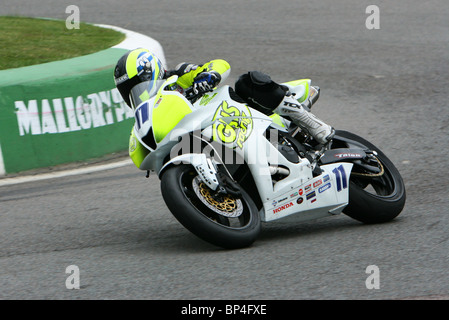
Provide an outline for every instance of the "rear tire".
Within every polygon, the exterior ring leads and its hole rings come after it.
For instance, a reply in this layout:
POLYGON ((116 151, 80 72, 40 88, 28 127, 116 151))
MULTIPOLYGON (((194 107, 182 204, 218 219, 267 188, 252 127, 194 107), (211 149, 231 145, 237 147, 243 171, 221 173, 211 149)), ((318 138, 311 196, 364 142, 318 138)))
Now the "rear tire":
POLYGON ((351 173, 349 188, 349 205, 342 211, 347 215, 354 219, 367 224, 380 223, 391 221, 401 213, 404 207, 406 199, 406 195, 405 186, 402 177, 397 169, 384 153, 371 143, 363 138, 347 131, 337 131, 335 135, 347 138, 362 144, 368 149, 373 150, 377 152, 377 158, 381 163, 385 171, 383 175, 379 177, 361 177, 351 173))
MULTIPOLYGON (((163 175, 161 179, 161 189, 162 195, 167 206, 174 216, 184 227, 203 240, 220 247, 228 249, 234 249, 248 247, 255 241, 259 234, 261 229, 260 217, 256 206, 247 193, 243 190, 240 199, 243 210, 241 214, 237 217, 228 217, 216 212, 206 205, 200 200, 198 195, 193 189, 192 185, 198 174, 191 165, 182 164, 168 169, 163 175)), ((212 194, 214 192, 209 189, 212 194)))

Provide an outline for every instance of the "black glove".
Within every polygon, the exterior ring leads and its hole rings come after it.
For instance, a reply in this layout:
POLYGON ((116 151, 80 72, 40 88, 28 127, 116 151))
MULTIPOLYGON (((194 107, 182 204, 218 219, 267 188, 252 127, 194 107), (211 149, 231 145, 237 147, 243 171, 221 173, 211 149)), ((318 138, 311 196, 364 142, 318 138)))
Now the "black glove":
POLYGON ((195 77, 193 85, 193 90, 194 94, 204 93, 205 92, 212 91, 214 87, 216 87, 220 81, 221 77, 219 73, 215 72, 202 72, 195 77))

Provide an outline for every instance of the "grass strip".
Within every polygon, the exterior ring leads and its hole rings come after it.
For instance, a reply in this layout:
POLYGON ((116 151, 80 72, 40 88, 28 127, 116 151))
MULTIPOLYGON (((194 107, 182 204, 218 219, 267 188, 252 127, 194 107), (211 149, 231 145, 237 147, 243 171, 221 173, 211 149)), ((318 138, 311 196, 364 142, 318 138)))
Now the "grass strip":
POLYGON ((0 16, 0 70, 15 68, 72 58, 89 54, 109 48, 119 43, 125 39, 125 35, 114 30, 102 28, 86 23, 80 23, 80 29, 67 29, 65 21, 24 17, 0 16))

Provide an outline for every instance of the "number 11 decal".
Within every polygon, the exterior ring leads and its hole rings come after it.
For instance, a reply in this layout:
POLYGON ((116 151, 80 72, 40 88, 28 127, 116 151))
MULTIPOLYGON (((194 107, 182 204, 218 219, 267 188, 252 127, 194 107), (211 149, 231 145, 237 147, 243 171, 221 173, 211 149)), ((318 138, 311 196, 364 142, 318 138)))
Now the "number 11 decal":
POLYGON ((341 189, 346 189, 347 187, 347 182, 346 173, 342 164, 340 166, 336 168, 331 171, 336 175, 337 191, 339 192, 343 190, 341 189))

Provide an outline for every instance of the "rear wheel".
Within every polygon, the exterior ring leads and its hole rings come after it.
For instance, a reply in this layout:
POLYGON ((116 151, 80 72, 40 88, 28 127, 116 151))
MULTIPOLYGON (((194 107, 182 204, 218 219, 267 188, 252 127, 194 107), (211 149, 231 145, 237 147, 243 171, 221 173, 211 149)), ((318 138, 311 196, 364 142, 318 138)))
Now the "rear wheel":
POLYGON ((169 168, 163 175, 161 179, 161 192, 166 204, 174 216, 184 227, 203 240, 220 247, 231 249, 247 247, 255 241, 260 232, 261 226, 258 210, 249 196, 243 189, 239 198, 228 194, 224 195, 212 190, 202 182, 193 166, 183 164, 169 168))
POLYGON ((336 131, 336 138, 338 142, 338 136, 345 138, 345 147, 350 147, 351 143, 350 140, 355 141, 358 146, 362 145, 367 149, 375 151, 374 159, 377 161, 377 166, 381 172, 374 173, 365 170, 361 170, 355 165, 350 177, 349 194, 349 205, 342 211, 347 215, 355 219, 364 223, 379 223, 391 221, 401 213, 405 204, 406 196, 405 186, 402 177, 397 169, 384 153, 368 141, 361 137, 346 131, 336 131))

